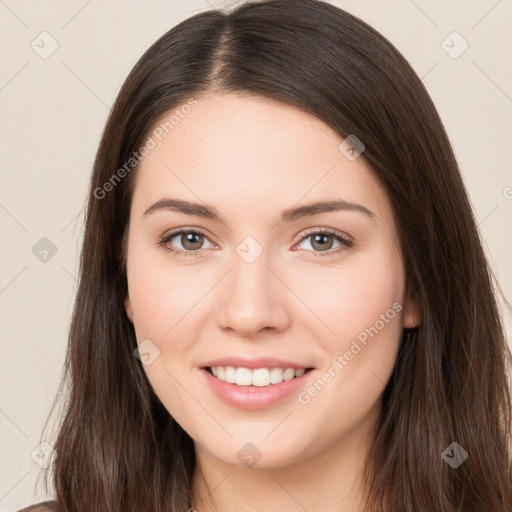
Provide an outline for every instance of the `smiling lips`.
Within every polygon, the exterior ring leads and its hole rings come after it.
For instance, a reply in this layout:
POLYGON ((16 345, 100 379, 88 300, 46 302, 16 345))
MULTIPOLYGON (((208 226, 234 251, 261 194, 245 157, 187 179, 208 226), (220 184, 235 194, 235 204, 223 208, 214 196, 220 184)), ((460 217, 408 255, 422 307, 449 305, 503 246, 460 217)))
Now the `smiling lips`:
POLYGON ((239 386, 251 386, 264 387, 281 383, 303 375, 306 371, 306 368, 285 368, 281 367, 263 368, 258 368, 253 370, 244 367, 224 366, 213 366, 208 368, 217 379, 239 386))
POLYGON ((210 388, 218 397, 231 406, 243 409, 262 409, 277 403, 301 388, 314 372, 314 368, 307 364, 265 357, 253 358, 231 357, 209 361, 200 366, 205 379, 210 388))

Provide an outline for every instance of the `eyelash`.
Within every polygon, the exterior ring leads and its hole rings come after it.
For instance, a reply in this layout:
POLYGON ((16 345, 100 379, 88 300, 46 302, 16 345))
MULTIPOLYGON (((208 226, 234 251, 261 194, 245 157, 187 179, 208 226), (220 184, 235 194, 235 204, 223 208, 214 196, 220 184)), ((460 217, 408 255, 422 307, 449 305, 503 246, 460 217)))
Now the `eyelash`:
MULTIPOLYGON (((354 244, 353 241, 328 228, 319 230, 315 228, 306 232, 302 238, 297 243, 297 245, 301 243, 312 235, 318 234, 327 235, 332 235, 341 245, 340 247, 326 251, 312 251, 315 253, 315 257, 321 257, 330 256, 346 249, 352 248, 354 244)), ((190 256, 195 257, 200 255, 201 250, 189 251, 191 250, 186 251, 179 249, 172 249, 168 244, 170 240, 178 235, 185 234, 198 234, 207 237, 207 235, 201 231, 196 229, 192 230, 180 229, 162 237, 159 244, 165 251, 176 255, 189 257, 190 256)))

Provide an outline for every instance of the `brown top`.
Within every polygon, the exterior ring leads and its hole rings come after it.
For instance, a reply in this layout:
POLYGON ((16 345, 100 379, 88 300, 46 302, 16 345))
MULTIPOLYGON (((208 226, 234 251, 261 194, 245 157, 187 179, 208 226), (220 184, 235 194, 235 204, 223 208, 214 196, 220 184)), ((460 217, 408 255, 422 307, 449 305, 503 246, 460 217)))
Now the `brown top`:
POLYGON ((57 501, 47 501, 34 504, 28 507, 18 511, 19 512, 58 512, 59 510, 57 501))

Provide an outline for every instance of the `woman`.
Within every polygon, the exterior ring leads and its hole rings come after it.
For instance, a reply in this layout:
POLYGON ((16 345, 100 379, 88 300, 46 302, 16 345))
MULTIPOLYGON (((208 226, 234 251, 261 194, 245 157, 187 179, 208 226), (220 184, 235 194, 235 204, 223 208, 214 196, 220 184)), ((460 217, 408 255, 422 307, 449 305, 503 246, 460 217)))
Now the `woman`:
POLYGON ((493 289, 494 280, 485 259, 471 207, 446 133, 424 86, 398 51, 371 27, 334 6, 315 0, 271 0, 245 4, 228 14, 212 10, 191 17, 169 31, 144 54, 123 85, 103 133, 92 176, 77 293, 67 355, 69 398, 55 445, 54 481, 57 501, 44 503, 52 510, 140 511, 234 510, 439 511, 504 511, 512 509, 510 433, 511 429, 510 357, 493 289))

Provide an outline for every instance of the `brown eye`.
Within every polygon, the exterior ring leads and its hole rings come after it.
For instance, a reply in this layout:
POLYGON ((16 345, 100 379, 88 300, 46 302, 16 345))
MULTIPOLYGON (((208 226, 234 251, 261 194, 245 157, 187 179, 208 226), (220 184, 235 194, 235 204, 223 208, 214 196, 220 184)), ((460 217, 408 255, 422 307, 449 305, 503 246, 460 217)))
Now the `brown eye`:
POLYGON ((180 255, 191 256, 198 256, 203 248, 204 242, 209 239, 203 233, 193 230, 178 230, 166 236, 161 240, 160 245, 166 250, 180 255))
POLYGON ((325 256, 332 255, 353 246, 353 242, 337 233, 329 230, 324 230, 320 231, 311 231, 301 238, 300 244, 309 239, 311 240, 310 243, 311 249, 315 254, 315 256, 325 256), (338 242, 338 246, 333 248, 333 245, 338 242))
POLYGON ((182 233, 179 240, 184 248, 188 250, 196 250, 200 249, 203 243, 205 237, 201 234, 193 232, 188 232, 186 233, 182 233))
POLYGON ((326 234, 321 233, 321 234, 310 235, 312 247, 318 250, 322 251, 331 249, 334 242, 334 238, 332 235, 326 234))

